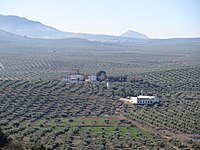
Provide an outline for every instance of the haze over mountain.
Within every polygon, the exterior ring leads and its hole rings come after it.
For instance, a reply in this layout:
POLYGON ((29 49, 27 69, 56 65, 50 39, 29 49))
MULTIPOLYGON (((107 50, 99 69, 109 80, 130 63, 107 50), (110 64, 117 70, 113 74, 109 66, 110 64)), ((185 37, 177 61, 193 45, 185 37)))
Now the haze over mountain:
POLYGON ((0 29, 0 38, 5 38, 10 39, 11 38, 15 39, 16 38, 20 38, 20 36, 7 32, 0 29))
POLYGON ((30 40, 28 39, 32 40, 32 38, 28 38, 18 35, 5 31, 4 31, 0 29, 0 44, 1 42, 0 46, 3 42, 4 45, 9 45, 10 43, 19 42, 23 43, 25 41, 30 40))
POLYGON ((129 31, 125 33, 120 36, 116 36, 99 34, 95 34, 77 33, 67 32, 61 31, 57 29, 43 24, 37 21, 28 20, 28 19, 10 15, 9 16, 1 15, 0 16, 0 29, 8 32, 16 34, 21 36, 25 36, 35 38, 41 38, 54 39, 73 38, 81 38, 86 39, 92 41, 114 42, 131 42, 135 40, 136 39, 147 39, 149 38, 145 35, 134 31, 129 31))
MULTIPOLYGON (((112 42, 107 42, 103 43, 99 41, 90 41, 86 39, 81 38, 77 38, 57 39, 36 38, 26 37, 14 34, 0 29, 0 46, 1 48, 6 47, 10 47, 12 44, 15 52, 15 48, 19 46, 23 48, 25 46, 29 47, 28 49, 35 46, 38 47, 43 47, 58 48, 58 47, 62 48, 71 47, 71 46, 75 49, 77 49, 81 44, 81 48, 83 45, 87 47, 89 45, 93 47, 97 47, 101 45, 110 47, 114 46, 114 45, 118 47, 125 46, 134 46, 138 45, 149 46, 153 46, 168 45, 187 44, 191 44, 194 46, 198 46, 200 42, 200 38, 183 38, 163 39, 150 39, 148 40, 134 39, 134 42, 117 43, 110 41, 112 42)), ((103 34, 102 36, 101 35, 102 39, 104 38, 103 34)))

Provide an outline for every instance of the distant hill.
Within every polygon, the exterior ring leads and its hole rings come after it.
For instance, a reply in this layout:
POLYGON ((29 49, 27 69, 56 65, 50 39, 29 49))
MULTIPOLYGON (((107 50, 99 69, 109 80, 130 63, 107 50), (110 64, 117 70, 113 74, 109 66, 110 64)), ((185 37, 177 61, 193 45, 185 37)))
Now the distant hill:
POLYGON ((128 36, 122 37, 124 36, 117 36, 98 34, 92 34, 80 33, 64 32, 57 29, 43 24, 37 21, 28 20, 28 19, 10 15, 6 16, 4 15, 0 15, 0 29, 1 29, 8 32, 16 34, 21 36, 25 36, 35 38, 57 39, 72 38, 81 38, 86 39, 92 41, 111 42, 132 42, 138 39, 148 39, 146 38, 141 38, 141 35, 143 34, 138 34, 140 33, 134 35, 128 36))
MULTIPOLYGON (((0 15, 0 39, 5 41, 5 39, 22 39, 27 41, 34 40, 26 37, 36 38, 40 41, 44 41, 41 39, 69 39, 70 37, 70 41, 78 41, 76 40, 83 42, 81 39, 92 41, 108 42, 138 44, 152 44, 169 43, 167 44, 182 43, 199 42, 199 38, 186 38, 164 39, 151 39, 147 36, 144 34, 129 30, 119 36, 106 35, 100 34, 75 33, 69 32, 64 32, 52 27, 43 24, 39 22, 30 20, 16 16, 8 15, 10 16, 0 15)), ((34 41, 36 40, 35 38, 34 41)))
MULTIPOLYGON (((72 43, 78 44, 83 43, 89 43, 94 45, 98 45, 101 43, 97 41, 91 41, 87 40, 88 37, 88 39, 92 38, 93 35, 89 34, 79 33, 78 32, 76 37, 61 39, 55 39, 37 38, 33 38, 25 36, 21 36, 16 34, 5 31, 0 29, 0 42, 7 41, 13 41, 33 43, 38 42, 41 44, 45 42, 51 45, 51 43, 72 43), (85 39, 79 37, 86 37, 85 39)), ((147 44, 154 45, 167 44, 172 45, 170 44, 188 43, 192 43, 198 45, 199 45, 200 41, 200 38, 180 38, 162 39, 151 39, 147 40, 139 39, 130 39, 130 38, 127 40, 131 41, 131 40, 135 42, 127 42, 126 44, 126 38, 124 41, 125 43, 122 42, 122 44, 129 45, 141 44, 145 45, 147 44)), ((106 46, 107 44, 110 45, 114 40, 114 36, 108 36, 108 37, 105 35, 95 35, 99 39, 106 41, 107 39, 106 46), (109 41, 110 37, 113 37, 113 39, 109 41)), ((119 40, 123 41, 123 38, 115 38, 116 41, 119 40)))
POLYGON ((144 34, 137 32, 129 30, 128 31, 120 35, 122 37, 132 38, 141 39, 149 39, 149 37, 144 34))
POLYGON ((67 38, 71 37, 71 34, 69 33, 60 31, 56 29, 42 24, 42 23, 35 21, 30 20, 16 16, 8 16, 0 15, 0 29, 1 29, 5 31, 23 36, 25 36, 37 38, 55 38, 53 39, 60 38, 67 38))

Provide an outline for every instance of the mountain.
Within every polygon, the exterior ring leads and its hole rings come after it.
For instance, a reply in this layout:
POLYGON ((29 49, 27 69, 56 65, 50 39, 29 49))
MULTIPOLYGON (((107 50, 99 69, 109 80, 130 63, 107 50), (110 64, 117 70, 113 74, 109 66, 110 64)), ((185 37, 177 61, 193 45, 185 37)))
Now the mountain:
POLYGON ((122 37, 132 38, 141 39, 149 39, 149 37, 144 34, 137 32, 129 30, 128 31, 120 35, 122 37))
POLYGON ((9 16, 0 15, 0 29, 1 29, 5 31, 23 36, 26 36, 36 38, 68 38, 72 35, 69 33, 60 31, 52 27, 44 25, 42 23, 35 21, 30 20, 16 16, 9 15, 9 16))
POLYGON ((37 21, 28 20, 28 19, 16 16, 10 15, 6 16, 4 15, 0 15, 0 29, 8 32, 16 34, 21 36, 25 36, 35 38, 55 39, 74 38, 79 38, 86 39, 92 41, 111 42, 133 42, 138 39, 146 39, 144 38, 137 38, 142 36, 135 36, 133 35, 129 37, 107 35, 99 34, 95 34, 77 33, 67 32, 61 31, 57 29, 43 24, 37 21))

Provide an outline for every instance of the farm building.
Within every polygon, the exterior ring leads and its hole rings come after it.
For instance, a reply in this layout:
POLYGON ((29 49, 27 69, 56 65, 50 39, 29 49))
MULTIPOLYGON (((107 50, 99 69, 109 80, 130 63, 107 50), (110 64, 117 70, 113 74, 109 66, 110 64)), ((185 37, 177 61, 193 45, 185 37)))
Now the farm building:
POLYGON ((86 80, 91 81, 97 81, 97 76, 95 75, 90 75, 86 77, 86 80))
POLYGON ((82 81, 84 80, 84 75, 80 74, 71 74, 70 77, 70 79, 75 80, 79 81, 77 80, 82 81))
POLYGON ((67 81, 71 83, 76 83, 83 82, 84 78, 84 76, 79 74, 80 75, 71 75, 67 78, 66 79, 65 81, 67 81))
POLYGON ((84 75, 79 73, 77 74, 71 74, 67 77, 62 79, 65 81, 71 83, 80 83, 84 81, 88 82, 92 82, 97 81, 97 76, 95 75, 84 75))
POLYGON ((71 75, 65 78, 64 77, 64 81, 66 81, 72 83, 76 83, 83 82, 84 78, 84 76, 80 74, 71 74, 71 75))
POLYGON ((72 83, 77 83, 85 81, 84 80, 84 75, 79 73, 79 69, 73 69, 71 73, 70 72, 70 76, 69 74, 65 79, 64 77, 64 81, 72 83))
POLYGON ((135 104, 150 104, 159 103, 159 99, 155 96, 149 96, 139 95, 141 96, 126 98, 121 98, 119 99, 125 101, 135 104))

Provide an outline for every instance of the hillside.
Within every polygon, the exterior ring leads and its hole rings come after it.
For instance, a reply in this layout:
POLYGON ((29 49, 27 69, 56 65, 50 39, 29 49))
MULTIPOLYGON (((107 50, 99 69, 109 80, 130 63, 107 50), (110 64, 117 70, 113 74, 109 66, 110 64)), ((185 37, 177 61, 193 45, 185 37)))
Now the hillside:
POLYGON ((5 31, 19 35, 24 36, 35 38, 55 39, 72 38, 81 38, 86 39, 92 41, 111 42, 134 42, 136 38, 137 39, 141 39, 141 35, 139 38, 139 33, 135 34, 130 37, 114 36, 110 35, 96 34, 76 33, 68 32, 61 31, 57 29, 43 24, 37 21, 28 20, 28 19, 10 15, 9 16, 1 15, 0 16, 0 29, 4 30, 5 31))
POLYGON ((70 37, 70 33, 68 34, 67 32, 63 32, 49 26, 43 25, 42 23, 35 21, 29 20, 25 18, 21 18, 17 16, 8 16, 0 15, 0 29, 4 30, 5 31, 23 36, 25 36, 37 38, 68 38, 70 37))
POLYGON ((199 66, 179 69, 139 74, 140 80, 136 80, 135 75, 128 76, 128 81, 124 82, 114 82, 108 90, 105 82, 72 84, 57 80, 28 80, 24 79, 16 80, 10 80, 6 79, 0 80, 0 118, 1 120, 0 125, 3 130, 13 138, 24 143, 33 143, 31 144, 42 143, 48 150, 59 149, 65 149, 69 147, 73 149, 98 149, 103 147, 105 150, 126 149, 128 150, 145 148, 146 149, 164 149, 169 150, 185 149, 198 150, 198 144, 191 140, 194 134, 199 134, 200 100, 199 94, 200 82, 199 74, 200 70, 199 66), (160 104, 152 106, 137 105, 137 106, 117 100, 119 97, 131 95, 139 95, 142 90, 145 95, 148 94, 158 95, 160 99, 160 104))

